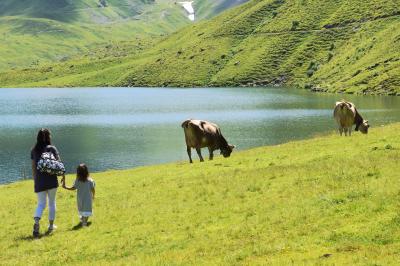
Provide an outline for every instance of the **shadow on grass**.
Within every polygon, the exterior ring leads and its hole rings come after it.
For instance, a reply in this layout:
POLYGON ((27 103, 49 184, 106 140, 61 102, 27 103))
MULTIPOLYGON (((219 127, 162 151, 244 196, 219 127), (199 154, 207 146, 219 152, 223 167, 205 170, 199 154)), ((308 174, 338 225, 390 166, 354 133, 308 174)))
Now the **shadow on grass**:
MULTIPOLYGON (((52 236, 54 234, 53 232, 49 233, 48 231, 43 234, 38 235, 40 236, 35 237, 32 235, 18 236, 20 237, 15 238, 16 240, 21 241, 31 241, 43 238, 52 236)), ((78 230, 82 228, 82 223, 78 223, 78 224, 72 227, 71 231, 73 231, 78 230)), ((90 226, 92 222, 88 222, 87 225, 88 226, 90 226)))
MULTIPOLYGON (((72 230, 75 231, 73 230, 78 230, 82 228, 83 227, 81 222, 79 223, 73 227, 72 227, 71 231, 72 230)), ((88 221, 87 226, 90 226, 91 224, 91 222, 89 222, 88 221)))
POLYGON ((43 234, 39 234, 39 236, 36 236, 36 237, 32 235, 26 236, 21 236, 16 238, 16 240, 23 241, 31 241, 43 238, 48 237, 53 235, 53 233, 49 233, 48 231, 43 234))

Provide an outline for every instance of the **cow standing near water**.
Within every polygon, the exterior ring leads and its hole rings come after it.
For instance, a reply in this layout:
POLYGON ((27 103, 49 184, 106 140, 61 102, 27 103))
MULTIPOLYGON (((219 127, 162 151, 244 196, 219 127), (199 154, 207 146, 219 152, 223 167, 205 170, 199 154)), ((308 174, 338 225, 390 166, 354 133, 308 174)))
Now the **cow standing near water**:
POLYGON ((190 119, 183 122, 181 127, 184 129, 186 145, 187 145, 187 152, 191 163, 193 162, 191 156, 191 148, 195 148, 199 157, 201 162, 205 161, 204 160, 201 154, 201 148, 207 147, 209 150, 209 159, 212 160, 213 158, 213 152, 218 149, 220 149, 221 153, 225 158, 229 157, 232 151, 235 146, 228 144, 226 140, 222 135, 221 131, 218 125, 207 121, 190 119))
POLYGON ((344 130, 345 136, 347 136, 347 132, 351 136, 352 125, 356 125, 355 130, 356 131, 360 130, 363 134, 367 134, 368 132, 369 125, 367 120, 364 120, 357 110, 353 103, 342 100, 343 101, 336 102, 333 115, 338 125, 341 137, 344 130))

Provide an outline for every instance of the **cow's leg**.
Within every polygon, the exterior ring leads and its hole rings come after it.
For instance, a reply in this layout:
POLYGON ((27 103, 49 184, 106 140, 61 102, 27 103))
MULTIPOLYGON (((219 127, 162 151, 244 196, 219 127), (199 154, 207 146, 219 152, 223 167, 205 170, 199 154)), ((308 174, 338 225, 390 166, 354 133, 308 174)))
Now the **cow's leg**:
POLYGON ((196 151, 200 159, 200 162, 203 162, 204 160, 201 154, 201 149, 200 148, 196 148, 196 151))
POLYGON ((351 129, 351 127, 349 128, 348 129, 349 136, 351 136, 352 127, 351 129))
POLYGON ((210 147, 209 150, 209 160, 213 160, 213 151, 210 147))
POLYGON ((191 164, 192 163, 193 163, 191 156, 191 149, 188 145, 187 147, 187 153, 191 164))
POLYGON ((347 136, 348 128, 345 127, 344 130, 345 136, 347 136))
POLYGON ((341 137, 343 133, 343 127, 339 127, 339 132, 341 137))

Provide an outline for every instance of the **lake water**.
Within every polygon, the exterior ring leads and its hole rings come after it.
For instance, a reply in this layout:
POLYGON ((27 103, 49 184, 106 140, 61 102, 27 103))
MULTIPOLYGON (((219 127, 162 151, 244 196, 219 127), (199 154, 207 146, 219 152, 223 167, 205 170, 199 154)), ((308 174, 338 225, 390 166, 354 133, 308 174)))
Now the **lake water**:
MULTIPOLYGON (((53 135, 53 143, 57 146, 70 174, 81 161, 87 163, 91 171, 100 171, 110 169, 120 169, 179 160, 187 160, 186 150, 181 122, 188 118, 195 118, 209 120, 219 124, 225 137, 240 150, 263 145, 276 144, 296 139, 307 138, 319 133, 335 130, 336 126, 332 116, 332 111, 335 101, 344 98, 354 102, 363 116, 370 121, 372 127, 393 122, 400 121, 400 97, 363 96, 319 94, 293 89, 255 88, 176 89, 154 88, 70 88, 66 89, 0 89, 0 183, 12 182, 31 175, 29 151, 34 143, 38 129, 42 127, 50 128, 53 135)), ((208 158, 208 152, 205 148, 202 153, 208 158)), ((193 157, 198 164, 197 155, 193 151, 193 157)))

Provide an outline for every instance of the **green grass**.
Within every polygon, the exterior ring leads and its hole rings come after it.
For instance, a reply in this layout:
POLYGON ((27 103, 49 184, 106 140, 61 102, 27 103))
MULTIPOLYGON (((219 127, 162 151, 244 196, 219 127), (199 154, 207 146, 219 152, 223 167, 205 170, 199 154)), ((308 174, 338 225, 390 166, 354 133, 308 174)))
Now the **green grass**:
POLYGON ((173 1, 167 0, 158 1, 157 4, 144 3, 140 0, 108 1, 109 6, 105 8, 98 7, 96 1, 79 0, 73 2, 44 0, 42 1, 27 1, 23 2, 7 1, 0 6, 0 63, 0 70, 4 70, 29 66, 33 67, 48 62, 64 61, 77 55, 88 54, 101 45, 105 46, 111 43, 136 39, 138 37, 145 37, 170 33, 188 24, 183 12, 173 1))
MULTIPOLYGON (((353 0, 349 1, 309 0, 283 1, 277 0, 254 0, 229 10, 210 20, 204 21, 185 27, 161 40, 156 44, 132 57, 114 59, 110 57, 108 63, 101 62, 101 68, 94 67, 84 67, 85 71, 69 73, 69 63, 57 64, 54 71, 46 73, 38 78, 36 74, 49 66, 34 67, 30 69, 0 73, 0 86, 10 87, 99 86, 238 86, 290 85, 322 91, 337 92, 400 95, 400 51, 399 47, 400 31, 400 5, 395 1, 385 1, 379 0, 369 1, 353 0)), ((78 62, 77 64, 87 65, 87 61, 78 62)))
MULTIPOLYGON (((47 264, 103 264, 112 263, 116 265, 136 264, 179 265, 255 265, 260 264, 289 265, 397 265, 399 260, 400 234, 399 191, 400 123, 372 129, 368 135, 356 133, 351 137, 340 137, 335 134, 269 147, 262 147, 246 151, 235 152, 227 159, 219 157, 212 161, 190 164, 185 162, 92 174, 97 184, 97 194, 94 205, 95 216, 89 229, 71 230, 78 222, 74 193, 60 189, 57 198, 57 221, 58 229, 53 235, 36 240, 30 238, 35 200, 32 181, 26 181, 0 186, 0 217, 3 225, 0 233, 1 263, 6 265, 47 264)), ((71 183, 75 177, 67 176, 67 183, 71 183)), ((47 225, 44 217, 42 227, 47 225)))
MULTIPOLYGON (((88 54, 100 46, 122 41, 132 41, 138 38, 163 35, 171 33, 187 25, 193 24, 188 19, 182 6, 171 0, 106 0, 108 7, 99 7, 99 0, 76 0, 72 1, 60 0, 42 0, 26 1, 2 0, 0 4, 0 70, 4 71, 16 68, 23 68, 28 66, 35 67, 40 64, 67 60, 77 55, 88 54)), ((214 16, 224 9, 214 5, 212 0, 204 0, 198 14, 198 19, 214 16)), ((220 0, 215 3, 226 2, 232 2, 229 0, 220 0)))

